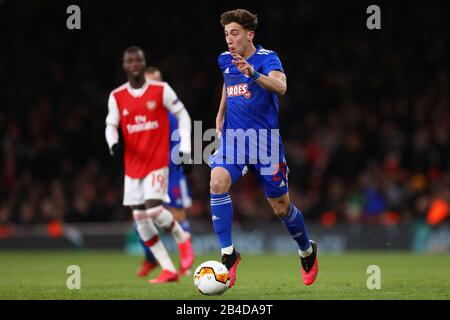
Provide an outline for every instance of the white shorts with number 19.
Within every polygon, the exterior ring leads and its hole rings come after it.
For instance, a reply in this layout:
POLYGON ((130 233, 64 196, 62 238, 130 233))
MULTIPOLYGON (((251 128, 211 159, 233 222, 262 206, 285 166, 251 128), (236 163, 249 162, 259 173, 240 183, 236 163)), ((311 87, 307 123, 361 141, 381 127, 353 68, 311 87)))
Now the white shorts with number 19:
POLYGON ((151 172, 145 177, 140 179, 131 178, 125 175, 124 184, 124 194, 123 205, 126 206, 144 205, 146 200, 161 200, 164 202, 170 201, 168 193, 168 166, 151 172))

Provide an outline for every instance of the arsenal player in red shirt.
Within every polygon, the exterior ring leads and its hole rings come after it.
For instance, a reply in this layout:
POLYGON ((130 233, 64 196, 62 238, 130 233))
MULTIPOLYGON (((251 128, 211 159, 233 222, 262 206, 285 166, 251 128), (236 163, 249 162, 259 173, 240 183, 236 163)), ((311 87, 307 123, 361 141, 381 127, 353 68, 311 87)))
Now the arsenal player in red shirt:
POLYGON ((144 53, 141 48, 133 46, 125 50, 123 60, 123 68, 129 81, 111 92, 108 103, 108 114, 106 118, 106 140, 113 156, 122 156, 118 130, 120 126, 124 142, 124 159, 125 165, 124 196, 123 205, 131 207, 140 237, 151 250, 163 270, 157 278, 149 280, 150 283, 164 283, 178 280, 178 274, 163 244, 160 240, 156 226, 164 229, 172 234, 179 247, 181 260, 181 269, 189 269, 192 265, 194 258, 190 236, 181 227, 170 212, 162 206, 162 202, 168 198, 167 190, 168 180, 169 152, 169 111, 178 118, 180 137, 180 155, 185 166, 191 166, 191 144, 190 140, 191 128, 190 117, 183 104, 169 85, 165 82, 154 81, 146 79, 145 74, 146 63, 144 53))

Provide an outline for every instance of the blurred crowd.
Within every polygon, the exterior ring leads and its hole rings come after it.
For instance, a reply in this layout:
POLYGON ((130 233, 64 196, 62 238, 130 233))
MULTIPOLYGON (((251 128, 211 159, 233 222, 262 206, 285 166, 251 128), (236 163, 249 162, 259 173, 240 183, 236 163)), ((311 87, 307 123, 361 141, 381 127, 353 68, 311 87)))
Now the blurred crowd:
MULTIPOLYGON (((450 161, 449 52, 448 3, 435 1, 426 4, 405 6, 400 2, 382 7, 382 29, 370 31, 365 27, 365 6, 311 1, 288 1, 282 4, 256 2, 246 8, 259 14, 260 21, 255 42, 277 51, 283 63, 288 81, 288 94, 280 99, 280 126, 288 161, 290 197, 308 218, 327 226, 339 223, 371 223, 396 224, 419 219, 437 224, 448 218, 450 195, 450 161)), ((172 8, 162 6, 136 9, 134 2, 80 2, 82 13, 82 30, 67 31, 64 2, 2 1, 0 5, 0 25, 4 46, 0 56, 0 225, 37 223, 55 220, 67 222, 130 221, 131 215, 122 205, 123 163, 110 157, 104 136, 104 123, 109 92, 126 81, 121 68, 122 51, 131 44, 144 47, 149 65, 157 65, 188 108, 193 120, 202 120, 204 129, 213 127, 220 96, 222 82, 217 63, 217 55, 226 49, 219 18, 221 12, 236 7, 218 3, 212 8, 205 6, 193 9, 185 4, 172 8)), ((236 222, 276 219, 250 173, 240 181, 232 191, 236 222)), ((189 213, 192 219, 209 219, 209 167, 205 164, 196 166, 189 179, 194 201, 189 213)))

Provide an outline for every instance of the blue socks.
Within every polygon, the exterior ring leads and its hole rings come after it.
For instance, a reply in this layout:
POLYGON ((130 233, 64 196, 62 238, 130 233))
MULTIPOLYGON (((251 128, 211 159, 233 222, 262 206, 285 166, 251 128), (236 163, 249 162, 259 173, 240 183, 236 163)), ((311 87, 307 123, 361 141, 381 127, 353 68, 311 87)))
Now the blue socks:
MULTIPOLYGON (((231 199, 228 192, 221 194, 211 194, 211 211, 214 230, 218 237, 221 248, 226 248, 232 245, 231 235, 233 210, 231 199)), ((310 243, 304 222, 303 216, 299 209, 298 209, 292 204, 290 204, 290 208, 288 214, 281 219, 301 251, 307 251, 310 247, 310 243)))
POLYGON ((303 217, 302 212, 298 209, 291 203, 289 211, 287 215, 281 219, 285 225, 292 237, 294 241, 296 241, 300 250, 305 252, 310 246, 310 244, 303 217))
POLYGON ((214 230, 218 237, 220 244, 221 248, 225 248, 232 245, 231 235, 232 227, 232 221, 233 211, 231 199, 228 192, 221 194, 211 194, 211 212, 214 230))

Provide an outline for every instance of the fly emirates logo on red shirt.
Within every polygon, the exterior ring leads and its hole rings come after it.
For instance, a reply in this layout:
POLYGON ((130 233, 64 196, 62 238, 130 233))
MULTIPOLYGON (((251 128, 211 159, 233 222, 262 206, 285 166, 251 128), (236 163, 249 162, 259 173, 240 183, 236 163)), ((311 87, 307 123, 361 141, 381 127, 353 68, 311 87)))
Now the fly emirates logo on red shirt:
POLYGON ((145 131, 151 130, 158 129, 159 125, 157 120, 153 121, 147 121, 146 116, 142 115, 138 115, 136 116, 135 117, 135 124, 129 124, 126 126, 129 134, 145 131))
POLYGON ((248 84, 244 83, 242 84, 240 84, 232 86, 228 86, 227 89, 227 96, 230 97, 243 96, 248 99, 249 98, 251 97, 251 93, 248 89, 248 84))

